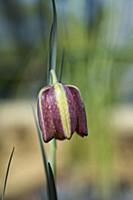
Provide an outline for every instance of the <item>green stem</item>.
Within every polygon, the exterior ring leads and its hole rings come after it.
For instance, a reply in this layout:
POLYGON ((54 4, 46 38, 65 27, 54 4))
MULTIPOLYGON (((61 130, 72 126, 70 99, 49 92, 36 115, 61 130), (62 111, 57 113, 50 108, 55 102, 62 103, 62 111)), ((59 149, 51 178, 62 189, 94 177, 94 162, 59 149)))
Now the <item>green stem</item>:
POLYGON ((56 152, 57 146, 56 145, 56 141, 54 138, 50 143, 50 161, 54 176, 56 177, 56 152))
MULTIPOLYGON (((56 154, 57 146, 56 141, 54 138, 50 143, 50 161, 53 173, 56 178, 56 154)), ((50 71, 50 84, 52 84, 52 85, 58 82, 55 71, 56 70, 52 69, 50 71)))

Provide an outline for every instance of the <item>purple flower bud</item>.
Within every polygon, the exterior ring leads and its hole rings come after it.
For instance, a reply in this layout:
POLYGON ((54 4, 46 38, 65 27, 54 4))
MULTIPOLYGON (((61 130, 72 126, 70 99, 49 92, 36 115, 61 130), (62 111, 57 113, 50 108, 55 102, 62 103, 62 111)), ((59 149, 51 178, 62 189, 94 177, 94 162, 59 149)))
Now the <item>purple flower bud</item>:
MULTIPOLYGON (((70 139, 73 133, 76 132, 81 136, 86 136, 88 135, 87 130, 87 126, 86 115, 84 106, 83 102, 81 98, 80 92, 78 88, 74 86, 68 85, 64 85, 60 83, 55 79, 54 78, 53 85, 46 87, 42 88, 40 92, 39 91, 38 101, 38 105, 37 109, 38 113, 38 118, 41 131, 42 131, 43 139, 45 142, 49 142, 53 138, 61 140, 68 139, 70 139)), ((50 74, 54 73, 52 70, 50 74)))

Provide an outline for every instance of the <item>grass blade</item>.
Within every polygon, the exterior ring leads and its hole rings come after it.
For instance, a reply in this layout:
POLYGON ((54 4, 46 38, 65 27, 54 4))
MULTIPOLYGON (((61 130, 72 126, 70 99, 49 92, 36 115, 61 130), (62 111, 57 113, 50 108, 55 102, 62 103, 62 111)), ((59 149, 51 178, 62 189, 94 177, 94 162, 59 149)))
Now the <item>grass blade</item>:
POLYGON ((14 146, 11 153, 11 154, 9 158, 9 159, 6 172, 4 183, 3 188, 1 199, 2 200, 4 200, 6 188, 7 186, 8 177, 11 164, 11 163, 13 156, 15 148, 14 146))
POLYGON ((41 152, 43 163, 44 169, 45 175, 46 173, 47 186, 48 198, 50 196, 50 192, 49 187, 50 187, 49 182, 49 177, 48 172, 49 174, 48 169, 47 160, 44 147, 43 144, 41 132, 40 130, 36 116, 36 115, 33 105, 32 107, 33 113, 36 126, 37 130, 38 138, 41 152))

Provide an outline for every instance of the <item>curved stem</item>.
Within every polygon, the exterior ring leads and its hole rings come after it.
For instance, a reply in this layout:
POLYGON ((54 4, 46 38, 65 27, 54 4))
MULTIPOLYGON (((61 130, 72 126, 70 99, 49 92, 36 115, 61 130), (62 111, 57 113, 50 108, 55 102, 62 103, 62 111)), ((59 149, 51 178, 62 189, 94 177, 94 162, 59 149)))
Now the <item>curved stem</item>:
MULTIPOLYGON (((57 16, 55 0, 52 0, 53 12, 53 20, 51 28, 50 36, 49 47, 49 67, 48 76, 49 74, 48 79, 50 84, 54 84, 57 83, 57 78, 55 73, 56 65, 56 55, 57 47, 56 43, 57 37, 57 16)), ((50 161, 54 176, 55 176, 56 172, 56 141, 57 140, 53 139, 50 144, 50 161)))
POLYGON ((53 16, 53 18, 51 28, 49 42, 49 62, 48 71, 47 84, 49 81, 50 70, 53 69, 55 70, 56 68, 56 59, 57 55, 56 57, 57 51, 57 14, 55 0, 52 0, 53 16))

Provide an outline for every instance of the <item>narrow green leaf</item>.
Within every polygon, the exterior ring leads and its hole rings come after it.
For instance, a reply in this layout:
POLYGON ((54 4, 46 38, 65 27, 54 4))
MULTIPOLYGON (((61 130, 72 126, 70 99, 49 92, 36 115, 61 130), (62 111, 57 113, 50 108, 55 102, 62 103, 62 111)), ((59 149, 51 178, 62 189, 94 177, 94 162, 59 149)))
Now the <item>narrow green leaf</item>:
POLYGON ((5 178, 4 182, 3 189, 1 197, 1 200, 4 200, 6 188, 7 186, 8 177, 11 164, 11 163, 13 156, 15 148, 14 146, 11 153, 11 154, 9 158, 9 159, 6 172, 5 178))
POLYGON ((62 80, 62 77, 64 65, 65 53, 65 49, 63 49, 62 52, 61 64, 60 69, 59 82, 63 81, 62 80))
POLYGON ((51 172, 49 168, 46 155, 44 145, 43 146, 42 134, 38 124, 37 118, 35 112, 34 108, 32 105, 33 115, 34 113, 34 118, 37 130, 39 143, 41 151, 43 163, 44 169, 45 175, 46 173, 47 189, 48 199, 51 200, 56 200, 57 198, 56 187, 53 187, 54 184, 55 186, 54 179, 54 178, 51 180, 52 177, 51 172), (55 199, 54 197, 55 194, 55 199), (52 186, 51 184, 52 182, 52 186))
MULTIPOLYGON (((44 147, 43 144, 41 131, 39 127, 35 111, 33 105, 32 107, 33 113, 36 126, 37 130, 38 137, 41 153, 43 162, 44 170, 44 171, 46 175, 47 185, 47 189, 48 197, 50 197, 50 188, 49 181, 49 177, 48 173, 49 175, 48 169, 47 160, 44 147)), ((50 198, 48 199, 50 200, 50 198)))
POLYGON ((51 200, 57 200, 57 195, 55 181, 52 169, 50 163, 48 162, 49 176, 51 191, 51 200))

